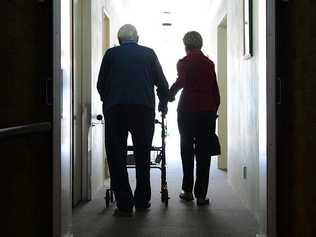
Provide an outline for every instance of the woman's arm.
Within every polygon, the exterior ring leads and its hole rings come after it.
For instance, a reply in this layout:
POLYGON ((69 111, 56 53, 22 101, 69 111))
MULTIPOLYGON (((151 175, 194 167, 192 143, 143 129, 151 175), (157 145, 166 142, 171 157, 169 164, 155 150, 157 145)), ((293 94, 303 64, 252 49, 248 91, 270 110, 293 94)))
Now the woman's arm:
POLYGON ((184 87, 185 83, 185 79, 186 75, 185 74, 183 62, 180 60, 179 62, 178 60, 177 67, 178 77, 176 81, 171 87, 169 91, 169 96, 168 100, 171 102, 175 100, 175 96, 178 92, 178 91, 184 87))

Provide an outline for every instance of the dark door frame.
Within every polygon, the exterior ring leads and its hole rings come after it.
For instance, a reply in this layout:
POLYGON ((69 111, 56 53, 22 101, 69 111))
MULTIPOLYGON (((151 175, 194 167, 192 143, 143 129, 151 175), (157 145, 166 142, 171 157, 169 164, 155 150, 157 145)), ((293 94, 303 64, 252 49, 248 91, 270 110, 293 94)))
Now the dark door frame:
POLYGON ((266 69, 267 77, 267 82, 266 86, 267 94, 267 233, 268 237, 277 237, 277 217, 276 213, 277 209, 276 204, 276 172, 277 174, 276 165, 276 98, 275 86, 276 74, 276 0, 266 0, 266 17, 267 39, 266 43, 267 63, 266 69))

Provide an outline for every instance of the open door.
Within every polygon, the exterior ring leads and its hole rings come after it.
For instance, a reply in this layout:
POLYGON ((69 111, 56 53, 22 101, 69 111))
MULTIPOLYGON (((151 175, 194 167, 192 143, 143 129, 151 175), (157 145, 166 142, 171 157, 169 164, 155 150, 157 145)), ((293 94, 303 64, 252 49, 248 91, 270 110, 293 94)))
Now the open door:
POLYGON ((106 50, 110 47, 110 19, 109 14, 105 11, 107 10, 103 9, 103 21, 102 26, 103 24, 102 40, 103 44, 102 53, 104 54, 106 50))
POLYGON ((81 89, 81 131, 82 141, 81 139, 82 148, 81 152, 82 158, 81 168, 82 172, 81 180, 82 184, 82 200, 91 200, 98 191, 103 187, 106 174, 105 159, 104 132, 104 125, 103 121, 97 119, 98 115, 102 115, 102 104, 96 87, 97 83, 99 68, 97 65, 101 65, 102 58, 106 50, 110 44, 110 18, 104 9, 101 9, 102 13, 99 17, 102 17, 101 25, 98 17, 91 18, 91 2, 87 1, 82 1, 82 19, 86 19, 82 23, 82 53, 82 74, 81 89), (99 41, 94 41, 91 39, 100 39, 102 46, 102 50, 97 51, 94 44, 99 44, 99 41), (91 26, 100 26, 102 30, 100 31, 91 31, 91 26))
POLYGON ((72 45, 72 0, 55 0, 53 7, 53 21, 54 37, 53 43, 54 51, 54 74, 53 78, 54 90, 54 100, 53 141, 54 145, 53 162, 53 237, 67 236, 71 236, 72 201, 71 194, 71 177, 72 133, 72 45))
POLYGON ((73 97, 72 95, 73 103, 73 135, 73 147, 72 170, 72 204, 74 208, 79 202, 83 200, 82 184, 82 85, 83 81, 82 70, 82 39, 83 35, 82 28, 82 1, 74 1, 73 6, 73 81, 72 85, 73 89, 73 97))
MULTIPOLYGON (((102 24, 103 28, 102 35, 102 40, 103 44, 102 49, 102 55, 104 55, 106 51, 106 50, 110 48, 110 18, 108 12, 103 7, 103 14, 102 16, 103 20, 102 24)), ((104 179, 108 179, 109 177, 109 173, 107 160, 105 158, 104 161, 104 179)), ((105 148, 103 152, 104 153, 103 156, 104 157, 106 156, 105 152, 105 148)), ((105 140, 105 138, 105 133, 104 135, 103 135, 105 140)), ((104 126, 103 126, 104 128, 106 127, 104 126)), ((103 146, 104 148, 106 147, 104 146, 103 146)), ((104 139, 104 143, 105 141, 104 139)), ((103 121, 104 123, 104 120, 103 121)))
MULTIPOLYGON (((91 155, 91 197, 93 198, 98 191, 103 187, 106 174, 105 149, 105 144, 104 125, 103 120, 97 120, 98 115, 102 115, 102 103, 100 100, 100 96, 98 92, 96 87, 98 78, 99 67, 95 67, 98 69, 93 70, 92 74, 91 83, 91 116, 90 114, 91 121, 90 126, 91 146, 91 150, 89 151, 91 155)), ((110 18, 105 9, 102 9, 102 30, 101 34, 102 42, 102 52, 93 52, 92 63, 94 65, 101 65, 102 58, 105 52, 109 47, 110 43, 110 18)))
POLYGON ((218 127, 218 131, 219 139, 221 143, 221 154, 218 160, 218 168, 225 170, 227 169, 228 147, 228 132, 227 109, 227 16, 225 16, 219 25, 217 29, 217 46, 218 50, 217 75, 218 82, 221 98, 221 103, 219 109, 218 127))
POLYGON ((53 35, 52 20, 52 10, 53 0, 45 1, 1 1, 1 7, 5 15, 5 29, 2 36, 1 46, 5 56, 1 64, 3 69, 1 74, 0 91, 0 153, 3 181, 2 190, 3 203, 2 208, 5 214, 1 236, 15 236, 50 237, 52 233, 52 169, 53 159, 52 154, 53 146, 52 139, 53 103, 52 92, 53 66, 52 62, 53 54, 52 39, 53 35))

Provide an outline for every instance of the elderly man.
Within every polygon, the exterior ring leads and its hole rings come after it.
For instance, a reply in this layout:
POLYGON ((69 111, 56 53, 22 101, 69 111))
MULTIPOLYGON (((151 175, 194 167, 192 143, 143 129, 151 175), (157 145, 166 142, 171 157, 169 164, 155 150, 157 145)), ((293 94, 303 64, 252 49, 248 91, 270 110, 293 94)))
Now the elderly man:
POLYGON ((206 196, 208 191, 210 164, 210 144, 212 136, 215 132, 215 124, 217 115, 217 111, 220 103, 220 97, 215 72, 214 63, 202 53, 201 49, 203 43, 201 35, 197 31, 192 31, 185 34, 183 40, 187 56, 180 60, 177 66, 178 74, 178 78, 175 83, 171 86, 170 90, 169 101, 173 101, 176 94, 180 89, 183 89, 178 106, 178 124, 181 142, 181 154, 183 169, 182 191, 180 194, 180 198, 186 201, 191 201, 194 199, 192 194, 194 181, 194 155, 196 159, 196 178, 194 188, 194 193, 197 200, 197 206, 209 205, 209 200, 206 196))
POLYGON ((104 55, 99 74, 97 86, 103 105, 103 112, 105 120, 105 144, 111 180, 111 186, 115 194, 117 207, 113 215, 122 216, 133 216, 133 206, 138 210, 147 210, 150 206, 151 193, 150 178, 150 152, 154 129, 155 107, 155 99, 154 86, 157 86, 157 94, 159 98, 159 103, 158 110, 164 114, 167 112, 168 92, 168 84, 156 55, 152 49, 138 45, 138 36, 136 28, 132 25, 128 24, 121 27, 118 32, 118 38, 120 46, 108 49, 104 55), (134 151, 136 162, 136 187, 134 197, 129 183, 126 165, 127 145, 127 140, 128 132, 130 132, 135 150, 134 151))

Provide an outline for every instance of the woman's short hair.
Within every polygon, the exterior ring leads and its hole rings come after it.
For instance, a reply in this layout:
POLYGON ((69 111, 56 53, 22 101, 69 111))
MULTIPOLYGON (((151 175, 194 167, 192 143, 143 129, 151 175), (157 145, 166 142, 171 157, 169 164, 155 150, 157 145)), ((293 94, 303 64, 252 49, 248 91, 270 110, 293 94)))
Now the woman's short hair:
POLYGON ((202 36, 197 32, 195 31, 189 31, 191 32, 187 32, 184 36, 183 41, 186 48, 187 49, 191 50, 194 49, 201 49, 203 44, 202 36))
POLYGON ((136 27, 130 24, 125 24, 119 29, 118 34, 118 38, 120 42, 131 41, 137 42, 138 40, 138 34, 136 28, 136 27))

